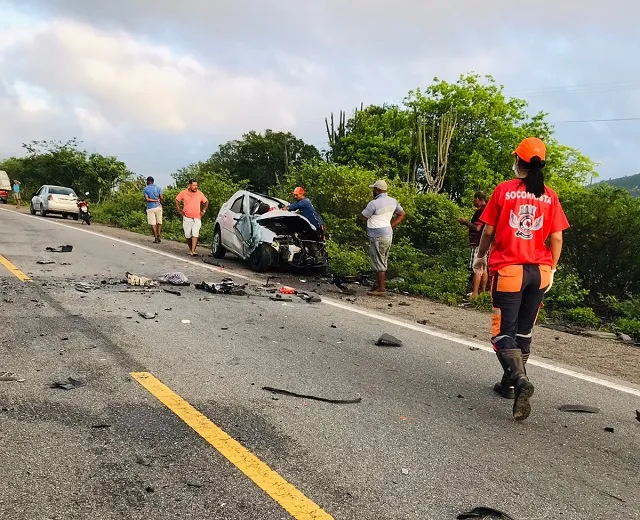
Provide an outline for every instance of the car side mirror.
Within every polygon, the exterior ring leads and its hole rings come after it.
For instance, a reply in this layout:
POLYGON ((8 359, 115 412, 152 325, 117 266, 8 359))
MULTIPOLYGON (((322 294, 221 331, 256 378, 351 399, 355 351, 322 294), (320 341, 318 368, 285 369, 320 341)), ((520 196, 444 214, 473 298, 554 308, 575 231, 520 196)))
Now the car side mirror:
POLYGON ((32 197, 36 197, 38 194, 34 192, 32 196, 32 197))

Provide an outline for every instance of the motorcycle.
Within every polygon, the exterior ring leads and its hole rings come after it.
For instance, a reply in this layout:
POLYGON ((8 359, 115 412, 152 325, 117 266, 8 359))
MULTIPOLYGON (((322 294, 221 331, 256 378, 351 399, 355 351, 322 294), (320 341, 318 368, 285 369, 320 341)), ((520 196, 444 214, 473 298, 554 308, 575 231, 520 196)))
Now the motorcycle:
MULTIPOLYGON (((90 226, 92 215, 90 211, 89 211, 87 202, 83 199, 80 199, 77 203, 78 210, 79 214, 79 218, 85 223, 90 226)), ((85 196, 89 196, 89 192, 85 192, 85 196)))

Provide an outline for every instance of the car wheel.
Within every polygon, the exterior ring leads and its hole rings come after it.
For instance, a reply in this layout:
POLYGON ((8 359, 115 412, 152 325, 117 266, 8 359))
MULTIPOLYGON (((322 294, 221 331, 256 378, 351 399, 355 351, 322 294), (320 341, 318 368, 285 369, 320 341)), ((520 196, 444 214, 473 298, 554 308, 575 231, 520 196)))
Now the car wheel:
POLYGON ((248 258, 249 267, 256 272, 262 273, 267 271, 271 265, 273 260, 273 252, 276 252, 269 244, 261 243, 248 258))
POLYGON ((227 251, 222 244, 221 239, 221 233, 220 229, 217 225, 215 228, 212 247, 212 255, 216 258, 220 259, 224 257, 227 251))
POLYGON ((40 216, 42 217, 46 217, 47 213, 44 209, 44 205, 41 205, 40 208, 40 216))
POLYGON ((78 221, 79 217, 77 213, 75 214, 73 214, 71 215, 74 221, 78 221))
POLYGON ((32 215, 36 215, 35 207, 34 209, 32 202, 30 205, 30 214, 32 215))

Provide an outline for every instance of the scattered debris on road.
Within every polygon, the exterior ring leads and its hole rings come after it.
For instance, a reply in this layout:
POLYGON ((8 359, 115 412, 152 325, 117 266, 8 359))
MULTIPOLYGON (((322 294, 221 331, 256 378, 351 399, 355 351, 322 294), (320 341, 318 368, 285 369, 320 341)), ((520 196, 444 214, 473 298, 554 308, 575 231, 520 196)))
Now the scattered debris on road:
POLYGON ((280 294, 276 294, 272 296, 271 295, 270 300, 274 301, 287 302, 291 302, 293 301, 291 297, 284 297, 280 294))
POLYGON ((81 387, 86 385, 86 383, 82 381, 69 377, 65 383, 64 381, 54 382, 49 388, 58 388, 66 390, 69 390, 81 387))
POLYGON ((91 425, 91 428, 94 429, 104 429, 109 428, 113 425, 106 423, 103 423, 99 424, 91 425))
POLYGON ((180 272, 171 272, 158 276, 156 280, 161 283, 179 286, 189 286, 190 284, 188 278, 184 273, 180 272))
POLYGON ((318 303, 322 302, 322 300, 318 295, 305 293, 303 292, 298 292, 297 295, 299 297, 304 301, 308 303, 318 303))
POLYGON ((469 346, 469 350, 474 351, 478 351, 481 349, 478 347, 471 346, 470 348, 469 346))
POLYGON ((40 260, 35 262, 37 263, 35 264, 42 265, 48 265, 55 264, 55 261, 49 260, 40 260))
POLYGON ((403 345, 402 341, 387 333, 381 335, 375 343, 376 346, 385 346, 400 347, 403 345))
POLYGON ((428 323, 426 319, 421 319, 423 320, 418 320, 417 323, 423 325, 427 325, 427 323, 428 323))
POLYGON ((134 312, 137 312, 139 316, 147 320, 151 320, 156 318, 159 314, 156 312, 136 311, 134 312))
POLYGON ((269 392, 301 398, 313 400, 335 404, 356 404, 361 402, 363 398, 359 397, 353 399, 332 399, 310 395, 300 394, 286 390, 265 386, 262 389, 269 392))
POLYGON ((214 294, 221 294, 239 296, 246 296, 247 294, 245 289, 247 285, 238 285, 230 278, 225 278, 220 283, 212 282, 203 282, 194 285, 195 288, 201 290, 214 294))
POLYGON ((180 296, 182 295, 181 291, 175 289, 169 288, 163 288, 163 290, 164 292, 178 296, 180 296))
POLYGON ((403 468, 402 467, 401 472, 403 475, 407 475, 409 474, 409 470, 407 468, 403 468))
POLYGON ((295 288, 287 286, 281 286, 278 290, 280 294, 290 295, 294 295, 297 294, 297 290, 295 288))
POLYGON ((152 287, 156 285, 156 282, 149 278, 139 276, 129 272, 126 273, 127 282, 129 285, 134 286, 152 287))
POLYGON ((458 520, 472 519, 495 518, 505 520, 515 520, 514 518, 498 510, 489 507, 479 506, 467 512, 459 514, 457 517, 458 520))
POLYGON ((640 422, 640 410, 636 410, 636 420, 640 422))
POLYGON ((559 406, 558 410, 565 412, 572 412, 587 413, 596 414, 600 412, 600 408, 583 405, 578 405, 567 404, 559 406))
POLYGON ((47 246, 46 251, 51 252, 59 252, 61 253, 72 252, 74 246, 70 245, 62 245, 57 248, 52 247, 48 247, 47 246))
POLYGON ((18 381, 19 378, 17 374, 12 372, 8 372, 4 371, 6 372, 0 372, 0 382, 14 382, 18 381))
POLYGON ((614 428, 612 427, 606 427, 605 426, 604 431, 611 433, 614 433, 614 428))
POLYGON ((183 324, 191 324, 191 321, 187 319, 184 319, 180 322, 183 324))

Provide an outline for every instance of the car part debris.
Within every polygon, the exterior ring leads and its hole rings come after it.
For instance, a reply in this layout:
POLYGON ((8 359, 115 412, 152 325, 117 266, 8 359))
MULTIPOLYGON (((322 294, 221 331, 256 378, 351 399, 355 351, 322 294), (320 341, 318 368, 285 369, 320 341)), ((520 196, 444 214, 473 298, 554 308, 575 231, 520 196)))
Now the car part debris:
POLYGON ((314 294, 302 293, 298 293, 297 295, 304 301, 308 303, 318 303, 322 302, 322 299, 318 296, 314 294))
POLYGON ((180 322, 183 324, 191 324, 191 321, 186 319, 185 319, 180 322))
POLYGON ((274 393, 295 397, 302 398, 335 404, 356 404, 361 402, 363 398, 359 397, 352 399, 332 399, 315 396, 296 393, 291 391, 265 386, 261 389, 274 393))
POLYGON ((14 382, 19 380, 18 375, 12 372, 0 372, 0 381, 3 382, 14 382))
POLYGON ((410 303, 403 301, 401 301, 397 304, 400 306, 410 306, 410 303))
POLYGON ((636 410, 636 420, 640 422, 640 410, 636 410))
POLYGON ((481 349, 478 347, 471 346, 470 348, 469 346, 469 350, 474 351, 478 351, 481 349))
POLYGON ((151 313, 152 312, 136 311, 140 317, 141 317, 148 320, 154 319, 159 315, 155 312, 151 313))
POLYGON ((171 272, 158 276, 156 280, 161 283, 174 285, 181 286, 186 286, 190 285, 188 278, 184 273, 180 272, 171 272))
POLYGON ((427 323, 428 323, 426 319, 422 319, 424 320, 419 320, 416 322, 422 325, 427 325, 427 323))
POLYGON ((91 428, 94 429, 104 429, 109 428, 113 425, 105 423, 103 424, 99 424, 91 425, 91 428))
POLYGON ((127 283, 132 286, 136 286, 151 287, 156 285, 156 282, 149 278, 139 276, 129 272, 126 273, 127 283))
POLYGON ((279 293, 282 294, 297 294, 297 290, 295 288, 287 286, 281 286, 279 289, 279 293))
POLYGON ((376 341, 375 345, 380 346, 387 346, 400 347, 403 345, 402 341, 387 333, 381 335, 379 339, 376 341))
POLYGON ((605 426, 604 431, 611 433, 614 433, 614 428, 612 427, 606 427, 605 426))
POLYGON ((274 301, 287 302, 292 302, 292 298, 288 297, 284 297, 280 294, 276 294, 272 296, 271 295, 270 300, 274 301))
POLYGON ((481 519, 486 518, 495 518, 505 520, 515 520, 514 518, 498 510, 489 507, 479 506, 467 512, 459 514, 457 517, 458 520, 472 519, 477 518, 481 519))
POLYGON ((596 407, 587 406, 585 405, 580 405, 566 404, 559 407, 558 410, 565 412, 569 412, 590 413, 595 414, 599 413, 600 409, 596 407))
POLYGON ((69 390, 85 386, 85 382, 69 377, 66 382, 62 381, 63 382, 54 382, 49 388, 58 388, 66 390, 69 390))
POLYGON ((198 289, 206 291, 213 294, 221 294, 239 296, 246 296, 247 294, 245 289, 246 285, 239 285, 229 278, 225 278, 220 283, 210 282, 203 282, 193 285, 198 289))
POLYGON ((55 261, 49 260, 40 260, 36 262, 36 264, 43 265, 48 265, 55 264, 55 261))
POLYGON ((409 470, 407 468, 403 468, 402 467, 401 472, 403 475, 407 475, 409 474, 409 470))
POLYGON ((57 248, 52 247, 48 247, 47 246, 46 251, 51 252, 62 252, 60 253, 72 252, 74 246, 70 245, 62 245, 57 248))
POLYGON ((177 296, 181 296, 182 295, 181 291, 179 291, 175 289, 167 288, 163 288, 163 291, 167 293, 172 294, 177 296))

